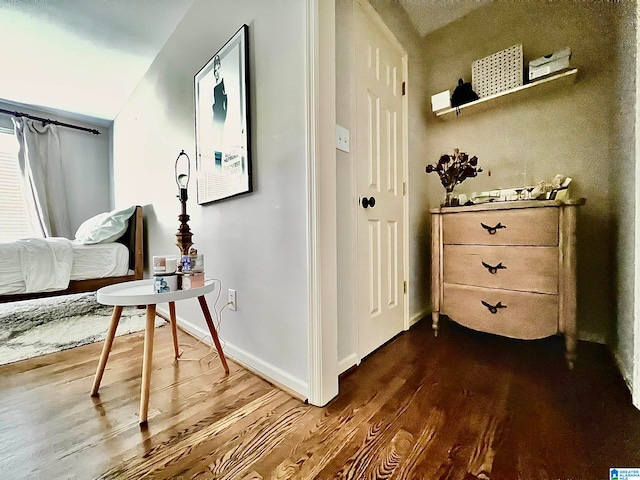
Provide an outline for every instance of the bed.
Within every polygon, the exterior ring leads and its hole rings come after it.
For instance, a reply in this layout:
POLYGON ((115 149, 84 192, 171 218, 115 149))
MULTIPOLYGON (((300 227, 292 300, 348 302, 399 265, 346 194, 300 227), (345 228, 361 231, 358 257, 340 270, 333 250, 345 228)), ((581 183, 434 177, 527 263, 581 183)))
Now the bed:
MULTIPOLYGON (((117 239, 92 242, 62 239, 27 239, 9 244, 0 244, 0 303, 77 293, 91 292, 108 285, 143 278, 143 214, 141 206, 132 206, 133 211, 126 221, 126 229, 117 239), (30 261, 31 258, 44 259, 42 263, 38 261, 30 261)), ((94 231, 98 220, 104 222, 105 217, 95 216, 94 231)), ((100 215, 108 217, 108 212, 100 215)))

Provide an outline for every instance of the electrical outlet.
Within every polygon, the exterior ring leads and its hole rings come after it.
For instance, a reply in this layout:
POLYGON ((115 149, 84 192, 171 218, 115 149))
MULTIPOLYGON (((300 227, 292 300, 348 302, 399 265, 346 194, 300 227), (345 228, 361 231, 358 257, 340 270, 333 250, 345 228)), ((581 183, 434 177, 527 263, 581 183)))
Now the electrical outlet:
POLYGON ((229 309, 235 311, 237 310, 236 295, 236 290, 230 289, 228 291, 228 299, 229 309))

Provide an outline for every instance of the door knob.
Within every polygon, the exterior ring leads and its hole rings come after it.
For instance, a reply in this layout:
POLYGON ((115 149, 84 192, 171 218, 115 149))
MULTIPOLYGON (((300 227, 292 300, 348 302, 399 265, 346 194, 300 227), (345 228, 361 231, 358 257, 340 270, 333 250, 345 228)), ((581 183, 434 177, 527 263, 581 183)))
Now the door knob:
POLYGON ((362 201, 362 205, 365 209, 369 207, 373 208, 375 206, 375 202, 376 202, 374 197, 370 197, 368 200, 367 197, 363 197, 362 201))

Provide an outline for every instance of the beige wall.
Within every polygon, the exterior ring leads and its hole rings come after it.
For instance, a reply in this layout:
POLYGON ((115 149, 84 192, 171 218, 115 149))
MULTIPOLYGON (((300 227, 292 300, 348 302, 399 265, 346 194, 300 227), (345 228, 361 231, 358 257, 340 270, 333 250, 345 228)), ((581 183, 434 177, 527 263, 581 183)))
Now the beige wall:
MULTIPOLYGON (((580 210, 578 231, 579 291, 578 322, 582 338, 611 344, 616 351, 624 373, 632 363, 633 301, 633 204, 634 180, 635 16, 634 2, 493 2, 426 36, 419 45, 426 68, 422 81, 429 94, 422 99, 418 115, 414 109, 409 122, 426 123, 423 133, 427 157, 410 156, 414 172, 456 147, 477 156, 486 171, 479 178, 468 180, 457 189, 462 193, 522 185, 526 162, 527 184, 534 184, 560 173, 573 177, 572 195, 587 197, 587 204, 580 210), (447 89, 453 90, 459 77, 471 81, 471 62, 519 43, 523 44, 525 66, 533 59, 568 46, 573 50, 572 65, 580 70, 575 85, 517 103, 444 122, 430 112, 429 96, 447 89)), ((436 206, 442 200, 443 191, 436 176, 421 174, 429 179, 420 186, 424 191, 411 190, 412 206, 421 201, 420 195, 427 195, 429 205, 436 206)), ((404 28, 394 18, 405 14, 401 6, 373 0, 373 4, 399 36, 404 28)))
MULTIPOLYGON (((634 1, 628 1, 620 12, 623 16, 614 29, 617 47, 612 50, 620 74, 615 76, 614 89, 616 93, 614 108, 613 132, 614 140, 611 151, 613 168, 610 180, 614 231, 611 239, 616 252, 615 263, 615 331, 611 344, 623 375, 629 384, 633 384, 634 351, 638 346, 634 342, 634 333, 638 328, 635 312, 635 286, 637 279, 634 266, 638 260, 635 253, 636 189, 636 108, 637 104, 636 91, 636 67, 637 53, 635 12, 634 1)), ((640 385, 636 382, 636 405, 640 408, 640 385)))
MULTIPOLYGON (((573 177, 573 195, 587 197, 587 204, 580 210, 578 232, 578 320, 581 337, 601 342, 614 340, 615 327, 615 250, 613 241, 618 204, 612 193, 612 177, 621 165, 628 163, 632 151, 627 137, 618 130, 620 114, 632 122, 634 118, 617 109, 620 92, 616 87, 633 80, 633 75, 623 71, 620 55, 633 53, 633 44, 622 46, 621 30, 633 27, 632 16, 627 20, 625 5, 599 2, 501 2, 490 4, 473 12, 466 17, 430 35, 425 39, 424 48, 429 74, 425 80, 433 93, 452 87, 460 76, 470 81, 472 61, 518 43, 523 43, 525 65, 532 59, 567 46, 572 48, 572 66, 579 68, 578 80, 572 86, 515 104, 443 123, 430 114, 427 120, 427 140, 433 159, 456 146, 478 157, 486 173, 477 179, 469 180, 459 188, 463 192, 521 185, 526 161, 527 183, 534 184, 560 173, 573 177)), ((437 204, 442 194, 435 176, 431 181, 431 204, 437 204)))

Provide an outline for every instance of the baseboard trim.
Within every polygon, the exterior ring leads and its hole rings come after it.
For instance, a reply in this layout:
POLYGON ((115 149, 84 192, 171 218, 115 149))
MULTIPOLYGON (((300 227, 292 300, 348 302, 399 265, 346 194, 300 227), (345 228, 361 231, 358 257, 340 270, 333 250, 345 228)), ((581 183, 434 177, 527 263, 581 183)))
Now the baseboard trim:
POLYGON ((421 320, 427 317, 432 312, 429 310, 425 310, 409 318, 409 327, 413 326, 415 324, 421 320))
POLYGON ((596 343, 606 345, 607 343, 604 337, 601 335, 585 332, 578 332, 578 339, 582 341, 586 341, 592 343, 596 343))
MULTIPOLYGON (((338 361, 338 374, 341 375, 349 369, 360 364, 360 360, 355 352, 348 355, 344 358, 338 361)), ((410 328, 422 319, 427 317, 431 313, 428 310, 421 313, 415 315, 409 319, 407 331, 410 328)))
POLYGON ((338 371, 339 375, 346 371, 350 368, 359 364, 359 360, 356 353, 352 353, 343 359, 338 362, 338 371))
POLYGON ((632 374, 623 368, 623 362, 622 362, 618 351, 612 351, 614 360, 619 371, 627 387, 632 394, 633 390, 632 374))
MULTIPOLYGON (((226 356, 258 376, 280 388, 295 397, 303 401, 307 401, 309 388, 307 383, 291 375, 277 367, 268 363, 241 349, 225 340, 223 349, 226 356)), ((186 332, 209 346, 213 345, 209 331, 202 328, 184 319, 177 317, 178 326, 186 332)), ((162 308, 157 310, 168 317, 170 313, 162 308)))

